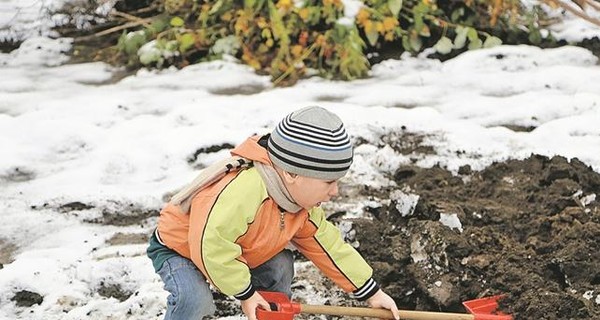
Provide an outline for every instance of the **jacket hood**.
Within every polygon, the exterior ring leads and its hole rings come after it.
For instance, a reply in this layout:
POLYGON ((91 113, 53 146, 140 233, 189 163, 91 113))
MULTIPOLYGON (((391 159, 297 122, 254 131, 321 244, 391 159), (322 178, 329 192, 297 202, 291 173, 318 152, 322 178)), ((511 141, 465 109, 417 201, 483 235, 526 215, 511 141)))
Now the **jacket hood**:
POLYGON ((256 135, 249 138, 241 144, 234 148, 231 152, 231 156, 238 156, 246 158, 253 161, 257 161, 266 165, 272 166, 273 165, 271 161, 268 156, 266 148, 260 145, 259 141, 262 136, 256 135))

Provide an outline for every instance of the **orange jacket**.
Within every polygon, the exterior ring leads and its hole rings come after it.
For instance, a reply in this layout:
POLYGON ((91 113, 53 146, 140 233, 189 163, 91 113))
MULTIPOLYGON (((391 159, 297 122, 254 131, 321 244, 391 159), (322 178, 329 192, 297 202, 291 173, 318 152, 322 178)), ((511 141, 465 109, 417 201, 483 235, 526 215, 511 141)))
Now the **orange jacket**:
MULTIPOLYGON (((183 214, 178 206, 168 204, 160 213, 158 228, 160 239, 165 245, 193 261, 212 284, 223 293, 241 299, 249 298, 254 292, 250 279, 250 270, 262 264, 284 249, 291 242, 295 246, 334 282, 347 292, 352 292, 354 297, 363 300, 375 293, 378 287, 372 277, 372 270, 356 250, 342 240, 339 229, 326 220, 322 209, 318 207, 293 213, 285 212, 268 196, 265 184, 255 167, 230 173, 220 180, 202 190, 193 198, 189 215, 183 214)), ((247 140, 232 151, 232 155, 236 155, 266 164, 272 165, 265 148, 258 143, 260 137, 256 136, 247 140)))

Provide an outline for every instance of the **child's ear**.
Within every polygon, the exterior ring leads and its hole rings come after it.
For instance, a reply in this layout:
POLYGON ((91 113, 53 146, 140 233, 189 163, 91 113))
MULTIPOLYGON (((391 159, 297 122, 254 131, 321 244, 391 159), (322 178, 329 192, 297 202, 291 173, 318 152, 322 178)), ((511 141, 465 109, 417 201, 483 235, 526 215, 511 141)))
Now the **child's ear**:
POLYGON ((283 177, 286 183, 290 183, 290 184, 295 182, 298 176, 297 174, 292 173, 285 171, 283 171, 283 177))

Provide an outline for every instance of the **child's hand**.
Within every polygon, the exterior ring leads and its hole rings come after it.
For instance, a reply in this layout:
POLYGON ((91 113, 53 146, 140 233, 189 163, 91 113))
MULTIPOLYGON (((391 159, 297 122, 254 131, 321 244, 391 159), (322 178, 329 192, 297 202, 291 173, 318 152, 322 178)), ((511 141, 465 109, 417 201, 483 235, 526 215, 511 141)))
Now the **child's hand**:
POLYGON ((367 301, 370 307, 375 308, 383 308, 387 309, 391 311, 396 320, 399 320, 400 318, 399 312, 395 302, 390 296, 385 293, 380 289, 371 297, 367 301))
POLYGON ((243 313, 247 316, 249 320, 257 320, 256 313, 256 308, 261 307, 266 310, 270 310, 269 303, 256 291, 250 298, 241 301, 241 306, 243 313))

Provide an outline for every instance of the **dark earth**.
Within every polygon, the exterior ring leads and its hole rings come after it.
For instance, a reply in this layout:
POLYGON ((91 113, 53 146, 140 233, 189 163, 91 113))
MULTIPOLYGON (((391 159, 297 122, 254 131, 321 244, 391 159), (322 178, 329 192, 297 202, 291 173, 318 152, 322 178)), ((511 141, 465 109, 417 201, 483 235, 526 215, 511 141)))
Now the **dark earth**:
POLYGON ((20 307, 30 307, 37 304, 38 305, 42 303, 43 302, 43 298, 40 294, 26 290, 23 290, 16 292, 11 301, 15 301, 16 305, 20 307))
MULTIPOLYGON (((569 161, 562 157, 548 157, 534 155, 524 160, 512 160, 494 164, 479 172, 472 172, 469 167, 462 167, 457 176, 439 167, 424 169, 411 166, 398 168, 394 177, 400 189, 410 187, 411 192, 420 196, 413 214, 403 218, 398 211, 395 202, 370 210, 375 219, 354 221, 359 250, 374 267, 376 276, 385 291, 395 298, 400 308, 421 310, 463 312, 462 301, 498 294, 507 295, 500 303, 501 309, 519 319, 600 319, 600 306, 595 300, 600 292, 600 209, 594 195, 600 192, 600 175, 575 158, 569 161), (462 224, 463 232, 442 225, 439 221, 441 213, 456 213, 462 224), (425 253, 425 257, 415 264, 410 255, 425 253), (585 291, 593 291, 585 298, 585 291)), ((383 199, 393 190, 379 191, 375 195, 383 199)))

